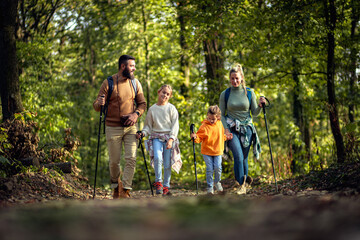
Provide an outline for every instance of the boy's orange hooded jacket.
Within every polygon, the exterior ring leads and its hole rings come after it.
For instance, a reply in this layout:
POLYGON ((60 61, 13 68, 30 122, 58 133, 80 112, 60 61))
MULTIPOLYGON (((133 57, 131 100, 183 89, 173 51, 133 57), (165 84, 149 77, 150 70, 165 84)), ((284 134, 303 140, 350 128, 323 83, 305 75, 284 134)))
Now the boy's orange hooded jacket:
POLYGON ((221 121, 217 120, 215 124, 211 124, 208 120, 203 120, 202 124, 196 134, 198 136, 195 140, 196 143, 202 143, 201 146, 201 153, 205 155, 214 156, 218 156, 223 154, 224 148, 224 143, 226 140, 226 136, 224 132, 224 128, 221 121))

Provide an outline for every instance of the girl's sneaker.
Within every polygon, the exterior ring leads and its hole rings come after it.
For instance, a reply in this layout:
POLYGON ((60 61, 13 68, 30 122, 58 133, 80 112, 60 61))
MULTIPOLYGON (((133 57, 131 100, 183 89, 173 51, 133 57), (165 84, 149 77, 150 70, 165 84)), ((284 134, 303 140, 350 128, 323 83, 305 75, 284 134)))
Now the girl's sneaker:
POLYGON ((214 195, 214 191, 213 188, 209 188, 211 189, 207 189, 207 194, 210 195, 214 195))
POLYGON ((215 187, 218 192, 223 192, 223 188, 220 182, 216 182, 218 183, 215 183, 215 187))
POLYGON ((156 194, 161 194, 163 190, 163 186, 161 182, 155 182, 154 185, 156 189, 156 194))
POLYGON ((166 195, 170 196, 171 194, 171 192, 170 192, 168 187, 164 187, 163 190, 163 196, 167 196, 166 195))

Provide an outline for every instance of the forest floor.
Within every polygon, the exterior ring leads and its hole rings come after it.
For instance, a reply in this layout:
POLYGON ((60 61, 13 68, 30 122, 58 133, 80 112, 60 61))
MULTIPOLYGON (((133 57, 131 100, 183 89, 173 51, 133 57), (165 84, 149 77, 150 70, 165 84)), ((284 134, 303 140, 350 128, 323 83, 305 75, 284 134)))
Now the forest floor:
POLYGON ((255 178, 246 195, 237 195, 235 180, 226 178, 222 183, 226 194, 207 195, 202 183, 198 195, 194 189, 186 189, 179 186, 172 188, 172 196, 152 196, 150 190, 133 190, 131 199, 112 200, 110 191, 97 189, 96 198, 92 200, 93 190, 88 184, 88 180, 77 173, 60 175, 53 170, 37 172, 30 171, 17 174, 9 178, 0 178, 0 239, 127 239, 185 239, 189 238, 202 239, 221 239, 245 237, 251 239, 329 239, 360 239, 360 163, 333 166, 323 171, 315 171, 300 177, 278 181, 278 193, 270 180, 255 178))

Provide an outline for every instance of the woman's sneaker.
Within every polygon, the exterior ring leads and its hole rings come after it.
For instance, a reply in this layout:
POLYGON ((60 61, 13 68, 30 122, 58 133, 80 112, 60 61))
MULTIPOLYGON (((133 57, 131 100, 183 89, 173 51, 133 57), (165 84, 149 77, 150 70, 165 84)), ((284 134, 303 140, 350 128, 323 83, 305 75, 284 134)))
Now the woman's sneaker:
POLYGON ((167 196, 165 195, 169 196, 172 195, 171 192, 170 192, 168 187, 164 187, 163 190, 163 196, 167 196))
POLYGON ((161 182, 155 182, 154 185, 156 190, 156 194, 161 194, 163 191, 163 186, 161 182))
POLYGON ((247 180, 246 176, 244 176, 244 180, 242 186, 241 184, 240 188, 236 193, 239 195, 246 194, 246 187, 245 182, 246 184, 246 178, 247 180))
POLYGON ((244 183, 240 188, 240 189, 235 192, 239 195, 247 194, 246 193, 246 188, 244 183))
POLYGON ((251 176, 247 176, 246 179, 246 183, 249 185, 251 185, 253 181, 252 177, 251 176))

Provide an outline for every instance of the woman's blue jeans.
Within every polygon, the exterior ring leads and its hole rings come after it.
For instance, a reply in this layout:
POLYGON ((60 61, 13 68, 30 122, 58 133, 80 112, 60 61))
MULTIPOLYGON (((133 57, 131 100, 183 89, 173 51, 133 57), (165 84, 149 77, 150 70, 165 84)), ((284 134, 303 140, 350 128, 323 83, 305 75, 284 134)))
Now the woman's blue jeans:
MULTIPOLYGON (((231 132, 233 135, 233 139, 229 141, 228 142, 228 146, 229 148, 232 152, 234 160, 234 167, 235 179, 240 183, 238 184, 243 184, 244 180, 244 176, 248 176, 248 156, 251 145, 251 144, 247 147, 243 147, 240 140, 240 135, 238 132, 231 130, 231 132)), ((252 138, 252 131, 250 126, 246 127, 246 134, 250 142, 251 142, 252 138)))
POLYGON ((171 149, 166 149, 166 143, 165 141, 163 142, 156 138, 157 139, 153 139, 154 162, 155 176, 155 182, 162 182, 164 187, 170 187, 171 171, 171 149), (164 167, 164 180, 162 181, 162 164, 164 167))
POLYGON ((211 190, 213 189, 213 185, 214 181, 216 183, 220 181, 221 179, 222 166, 221 165, 222 161, 222 157, 221 155, 217 156, 213 156, 205 155, 203 153, 203 157, 206 164, 206 176, 207 186, 207 190, 211 190), (213 177, 214 174, 214 179, 213 177))

